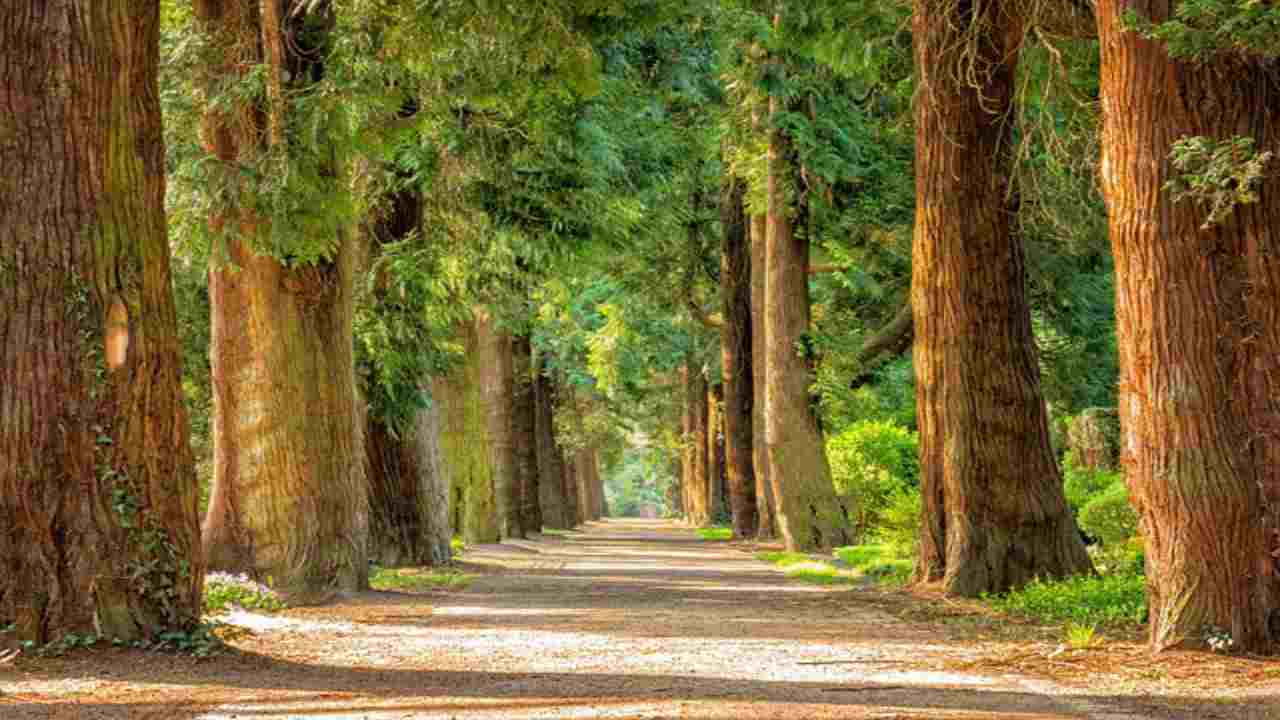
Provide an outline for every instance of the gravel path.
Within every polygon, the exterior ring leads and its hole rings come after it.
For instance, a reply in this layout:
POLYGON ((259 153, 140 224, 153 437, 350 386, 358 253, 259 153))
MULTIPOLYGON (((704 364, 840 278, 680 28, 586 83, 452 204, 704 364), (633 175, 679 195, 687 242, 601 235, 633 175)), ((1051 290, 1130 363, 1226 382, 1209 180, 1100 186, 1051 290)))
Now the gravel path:
POLYGON ((879 609, 884 596, 868 589, 816 586, 793 581, 733 544, 700 542, 692 531, 662 521, 612 521, 592 524, 575 533, 467 549, 465 563, 480 576, 467 590, 433 594, 367 593, 341 603, 269 616, 236 612, 227 621, 243 629, 232 654, 206 661, 160 654, 104 650, 0 672, 0 718, 268 720, 453 720, 556 718, 685 718, 701 720, 746 720, 847 718, 980 720, 1270 718, 1273 711, 1198 699, 1179 711, 1129 695, 1086 688, 1073 690, 984 661, 1002 652, 1027 652, 1016 640, 978 640, 941 625, 905 622, 879 609))

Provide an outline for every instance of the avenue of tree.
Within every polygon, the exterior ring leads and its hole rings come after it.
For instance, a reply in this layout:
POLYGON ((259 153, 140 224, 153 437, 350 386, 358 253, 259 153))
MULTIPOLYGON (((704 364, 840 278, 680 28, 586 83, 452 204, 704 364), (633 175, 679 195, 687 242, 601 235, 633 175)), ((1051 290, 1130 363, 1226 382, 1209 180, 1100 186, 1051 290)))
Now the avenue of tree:
POLYGON ((605 478, 643 448, 647 477, 672 477, 654 503, 698 526, 727 521, 736 539, 776 539, 801 552, 860 542, 859 509, 834 479, 828 437, 857 418, 895 404, 919 435, 917 582, 968 598, 1094 570, 1064 488, 1054 430, 1057 415, 1105 404, 1119 409, 1121 462, 1144 545, 1153 650, 1202 643, 1207 628, 1223 628, 1241 651, 1274 651, 1280 595, 1280 177, 1280 10, 1273 3, 937 0, 792 3, 784 0, 618 0, 426 3, 404 0, 21 0, 0 19, 0 624, 37 643, 84 631, 128 641, 197 625, 205 571, 248 572, 304 603, 366 588, 370 566, 447 564, 453 535, 478 544, 575 526, 610 514, 605 478))

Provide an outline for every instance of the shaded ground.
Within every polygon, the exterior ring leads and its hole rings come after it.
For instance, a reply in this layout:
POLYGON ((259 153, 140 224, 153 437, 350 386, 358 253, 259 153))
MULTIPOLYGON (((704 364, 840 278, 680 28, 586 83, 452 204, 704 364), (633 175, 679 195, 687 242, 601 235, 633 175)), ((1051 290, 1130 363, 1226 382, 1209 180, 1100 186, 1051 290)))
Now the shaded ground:
POLYGON ((467 590, 432 594, 368 593, 336 605, 266 616, 235 612, 228 621, 248 630, 232 640, 235 652, 206 661, 137 651, 96 650, 64 658, 19 661, 15 667, 0 668, 0 719, 41 718, 367 719, 686 718, 701 720, 859 718, 915 718, 1044 720, 1062 718, 1280 718, 1280 663, 1197 654, 1171 655, 1154 664, 1137 645, 1115 641, 1096 651, 1063 651, 1042 631, 984 617, 966 606, 862 588, 812 586, 789 580, 741 547, 699 541, 693 533, 660 521, 611 521, 572 534, 469 549, 464 559, 480 576, 467 590))

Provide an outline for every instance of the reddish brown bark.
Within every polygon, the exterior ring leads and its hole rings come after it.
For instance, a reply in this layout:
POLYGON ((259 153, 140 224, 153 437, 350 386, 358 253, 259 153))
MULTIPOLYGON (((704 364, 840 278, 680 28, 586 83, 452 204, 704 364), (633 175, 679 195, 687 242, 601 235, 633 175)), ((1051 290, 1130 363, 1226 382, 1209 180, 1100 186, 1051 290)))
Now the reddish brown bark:
POLYGON ((477 332, 479 343, 481 392, 486 411, 492 479, 496 501, 496 509, 499 535, 503 538, 524 537, 524 531, 521 522, 522 490, 516 473, 514 440, 512 431, 514 388, 511 334, 496 327, 496 321, 484 312, 477 312, 477 332))
POLYGON ((528 334, 513 337, 512 346, 513 370, 512 429, 515 478, 520 494, 520 510, 521 526, 528 532, 540 532, 543 526, 536 426, 536 412, 534 380, 532 365, 532 347, 528 334))
POLYGON ((754 404, 753 345, 751 309, 752 283, 751 251, 745 211, 745 184, 737 178, 730 182, 721 205, 723 240, 721 263, 721 285, 724 320, 721 333, 723 388, 723 424, 724 466, 727 482, 734 537, 740 539, 754 538, 757 531, 757 510, 756 481, 753 464, 753 408, 754 404))
POLYGON ((751 346, 752 404, 751 426, 752 440, 752 466, 755 479, 758 521, 757 536, 762 539, 772 538, 776 532, 775 514, 776 502, 768 475, 768 453, 765 414, 766 360, 765 327, 765 306, 767 242, 767 215, 752 215, 750 229, 751 346))
POLYGON ((1057 577, 1090 570, 1090 564, 1063 495, 1062 480, 1051 448, 1026 295, 1023 247, 1012 226, 1018 195, 1010 189, 1017 23, 1000 4, 974 2, 946 3, 916 0, 914 20, 915 49, 922 90, 917 106, 917 207, 913 254, 914 353, 924 509, 918 574, 921 581, 939 581, 946 592, 966 596, 1006 590, 1039 577, 1057 577))
POLYGON ((709 501, 711 494, 708 472, 708 425, 707 382, 700 369, 689 365, 685 370, 684 462, 682 472, 685 518, 691 524, 698 527, 709 525, 711 521, 709 501))
POLYGON ((199 619, 203 569, 199 556, 197 488, 180 389, 180 362, 164 213, 165 174, 158 89, 159 2, 142 0, 50 1, 9 3, 0 18, 0 242, 0 625, 15 622, 19 639, 43 643, 73 632, 132 640, 187 629, 199 619))
POLYGON ((1103 182, 1116 267, 1122 461, 1145 541, 1151 645, 1155 650, 1202 643, 1209 630, 1228 631, 1238 651, 1273 651, 1280 599, 1275 560, 1280 498, 1280 208, 1280 177, 1273 169, 1262 182, 1256 203, 1236 207, 1221 223, 1205 229, 1206 209, 1192 201, 1175 202, 1163 188, 1174 172, 1168 158, 1174 142, 1188 135, 1226 141, 1240 134, 1254 139, 1259 149, 1280 154, 1280 77, 1275 62, 1235 54, 1211 57, 1198 64, 1170 59, 1164 46, 1126 28, 1122 15, 1129 10, 1159 22, 1168 18, 1169 3, 1103 1, 1096 6, 1102 51, 1103 133, 1103 182))
POLYGON ((546 526, 558 529, 567 529, 575 526, 564 486, 565 474, 563 452, 556 441, 554 426, 555 388, 554 381, 545 368, 545 364, 540 357, 534 376, 535 426, 538 473, 540 481, 538 487, 541 510, 546 526))
MULTIPOLYGON (((802 551, 848 544, 851 540, 849 524, 833 486, 822 433, 810 389, 815 379, 813 359, 807 349, 810 320, 808 273, 810 244, 806 224, 807 207, 802 199, 789 197, 786 187, 798 168, 794 145, 782 130, 776 127, 769 134, 769 200, 765 300, 765 425, 769 479, 777 506, 775 520, 788 549, 802 551)), ((776 116, 781 110, 775 98, 770 111, 776 116)))

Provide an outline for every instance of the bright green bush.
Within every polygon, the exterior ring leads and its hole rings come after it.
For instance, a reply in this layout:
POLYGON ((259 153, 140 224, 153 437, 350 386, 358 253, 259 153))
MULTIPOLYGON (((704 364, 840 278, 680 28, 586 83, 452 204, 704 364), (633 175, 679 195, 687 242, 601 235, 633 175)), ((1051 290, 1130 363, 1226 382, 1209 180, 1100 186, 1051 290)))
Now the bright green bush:
POLYGON ((1096 538, 1105 546, 1120 546, 1138 534, 1138 521, 1136 513, 1129 501, 1127 488, 1123 480, 1117 479, 1104 491, 1090 499, 1081 509, 1079 515, 1079 523, 1082 530, 1091 536, 1096 538))
POLYGON ((855 532, 862 540, 872 537, 881 524, 885 513, 896 496, 918 486, 918 435, 898 425, 882 421, 863 421, 854 424, 828 442, 827 451, 837 492, 849 500, 855 532))
POLYGON ((1103 577, 1081 576, 1059 581, 1035 581, 1021 589, 1004 595, 987 598, 995 609, 1044 622, 1072 622, 1082 625, 1115 624, 1132 624, 1145 622, 1147 611, 1144 578, 1138 575, 1118 574, 1103 577))

